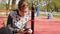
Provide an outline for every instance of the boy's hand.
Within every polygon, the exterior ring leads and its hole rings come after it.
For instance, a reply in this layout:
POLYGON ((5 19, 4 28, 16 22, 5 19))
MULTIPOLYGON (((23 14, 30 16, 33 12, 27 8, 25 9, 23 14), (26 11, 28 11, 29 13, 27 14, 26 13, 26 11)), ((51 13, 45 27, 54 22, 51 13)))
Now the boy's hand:
POLYGON ((19 29, 18 32, 19 33, 24 34, 24 30, 23 29, 19 29))

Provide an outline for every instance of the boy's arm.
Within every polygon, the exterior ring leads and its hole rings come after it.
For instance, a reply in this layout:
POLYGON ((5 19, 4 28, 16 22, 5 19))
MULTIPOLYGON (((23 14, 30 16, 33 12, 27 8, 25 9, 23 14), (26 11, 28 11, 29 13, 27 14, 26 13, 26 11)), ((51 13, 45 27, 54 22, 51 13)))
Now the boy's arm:
POLYGON ((17 32, 21 29, 15 29, 11 27, 13 25, 12 20, 12 18, 9 14, 8 18, 7 23, 8 28, 12 31, 15 32, 17 32))
POLYGON ((9 29, 13 31, 14 29, 10 26, 12 26, 12 18, 9 14, 7 21, 7 25, 9 29))
POLYGON ((7 21, 7 25, 11 25, 12 23, 12 18, 9 14, 7 21))

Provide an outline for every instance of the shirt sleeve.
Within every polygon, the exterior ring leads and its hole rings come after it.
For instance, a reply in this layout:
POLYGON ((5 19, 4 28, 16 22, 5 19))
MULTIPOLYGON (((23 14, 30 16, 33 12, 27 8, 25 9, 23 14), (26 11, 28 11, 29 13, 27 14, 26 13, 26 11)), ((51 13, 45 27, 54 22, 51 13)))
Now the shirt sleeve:
POLYGON ((12 24, 12 18, 9 14, 7 21, 7 25, 12 24))

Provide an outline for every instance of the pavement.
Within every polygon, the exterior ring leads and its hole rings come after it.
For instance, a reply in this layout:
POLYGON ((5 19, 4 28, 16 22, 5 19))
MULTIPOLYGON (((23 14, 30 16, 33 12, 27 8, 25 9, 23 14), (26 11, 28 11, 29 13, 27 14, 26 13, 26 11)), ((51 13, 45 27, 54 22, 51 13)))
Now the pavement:
MULTIPOLYGON (((60 34, 60 18, 55 18, 47 19, 47 17, 43 16, 37 16, 39 17, 35 17, 34 28, 34 34, 60 34)), ((29 21, 27 25, 29 25, 26 27, 31 28, 31 21, 29 21)), ((1 17, 0 15, 0 20, 3 20, 3 22, 5 17, 1 17)), ((30 17, 29 16, 29 18, 30 18, 30 17)))

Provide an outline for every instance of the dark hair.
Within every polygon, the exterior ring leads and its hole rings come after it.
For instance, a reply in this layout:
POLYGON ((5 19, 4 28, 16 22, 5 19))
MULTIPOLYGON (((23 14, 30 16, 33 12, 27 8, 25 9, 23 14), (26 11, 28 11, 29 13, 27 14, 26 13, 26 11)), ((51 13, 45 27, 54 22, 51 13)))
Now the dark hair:
POLYGON ((18 9, 23 8, 29 7, 28 6, 28 2, 26 1, 21 1, 23 0, 19 1, 18 5, 18 9))

